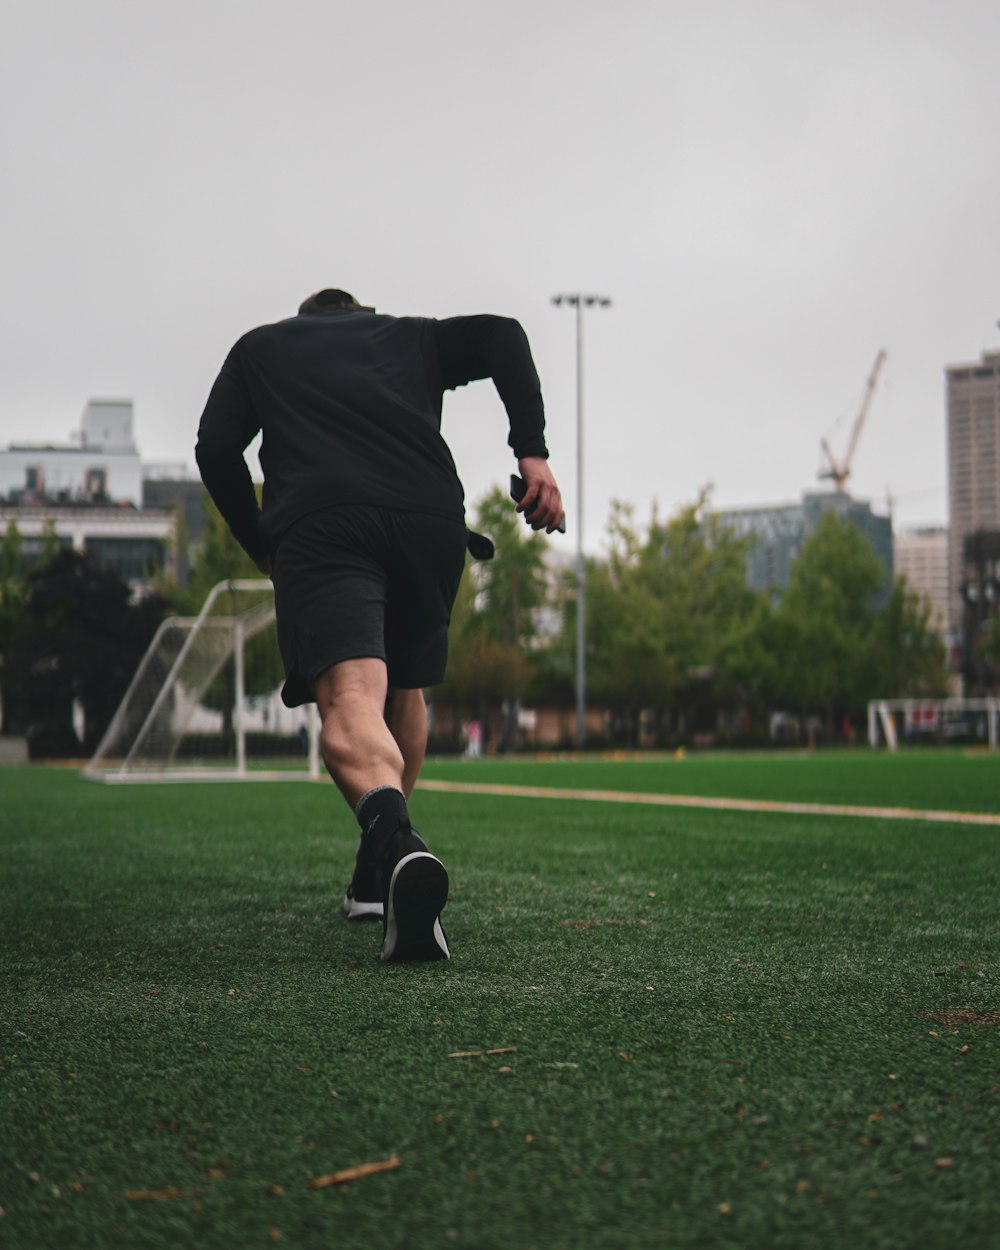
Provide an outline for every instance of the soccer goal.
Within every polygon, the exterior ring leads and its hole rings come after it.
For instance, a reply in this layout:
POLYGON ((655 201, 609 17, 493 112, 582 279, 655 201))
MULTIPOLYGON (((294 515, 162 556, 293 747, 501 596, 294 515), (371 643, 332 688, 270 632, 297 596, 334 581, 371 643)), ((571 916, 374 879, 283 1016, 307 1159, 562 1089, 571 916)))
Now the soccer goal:
POLYGON ((318 740, 319 722, 314 703, 288 710, 279 699, 283 673, 277 644, 272 583, 266 579, 245 579, 221 582, 212 589, 197 617, 163 620, 101 742, 85 770, 86 776, 110 782, 135 782, 155 780, 299 779, 320 777, 318 740))
POLYGON ((884 745, 891 751, 897 750, 900 745, 932 742, 979 744, 995 751, 1000 743, 1000 698, 948 698, 944 699, 911 699, 873 700, 868 703, 868 742, 873 747, 884 745))

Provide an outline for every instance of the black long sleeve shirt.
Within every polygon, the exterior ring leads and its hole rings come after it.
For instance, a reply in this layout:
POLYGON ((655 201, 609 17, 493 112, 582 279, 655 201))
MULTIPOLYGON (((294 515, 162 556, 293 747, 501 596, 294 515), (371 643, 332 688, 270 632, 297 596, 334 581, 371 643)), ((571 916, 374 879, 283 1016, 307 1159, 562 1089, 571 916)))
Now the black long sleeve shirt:
POLYGON ((249 331, 233 346, 211 391, 199 427, 196 457, 202 479, 238 541, 255 560, 266 556, 285 529, 308 512, 335 503, 364 503, 464 517, 464 492, 440 429, 443 393, 476 379, 493 378, 510 423, 509 444, 517 458, 548 455, 544 438, 544 411, 539 381, 525 333, 517 320, 489 315, 434 319, 378 315, 365 311, 338 309, 304 314, 249 331), (260 510, 243 451, 260 430, 263 434, 260 455, 264 476, 263 505, 260 510))

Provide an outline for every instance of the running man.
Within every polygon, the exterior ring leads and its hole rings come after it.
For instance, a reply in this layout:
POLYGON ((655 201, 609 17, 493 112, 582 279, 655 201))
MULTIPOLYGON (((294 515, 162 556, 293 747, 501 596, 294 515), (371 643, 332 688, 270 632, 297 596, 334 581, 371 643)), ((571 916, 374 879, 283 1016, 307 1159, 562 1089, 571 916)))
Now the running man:
POLYGON ((463 489, 440 429, 443 393, 474 380, 492 378, 509 417, 509 445, 527 489, 517 507, 533 529, 551 532, 563 523, 563 504, 548 462, 540 384, 525 333, 516 320, 490 315, 434 319, 380 315, 342 290, 324 289, 305 300, 294 317, 251 330, 234 345, 223 365, 201 418, 195 455, 202 479, 236 539, 274 585, 279 643, 286 676, 281 698, 289 708, 316 701, 321 719, 321 752, 326 768, 355 813, 362 832, 354 873, 343 904, 347 917, 380 916, 383 921, 382 961, 413 961, 451 958, 440 917, 448 895, 448 872, 411 825, 407 804, 424 759, 429 728, 423 690, 444 681, 450 615, 468 550, 481 559, 493 554, 490 542, 465 528, 463 489), (259 504, 243 452, 262 431, 263 502, 259 504))

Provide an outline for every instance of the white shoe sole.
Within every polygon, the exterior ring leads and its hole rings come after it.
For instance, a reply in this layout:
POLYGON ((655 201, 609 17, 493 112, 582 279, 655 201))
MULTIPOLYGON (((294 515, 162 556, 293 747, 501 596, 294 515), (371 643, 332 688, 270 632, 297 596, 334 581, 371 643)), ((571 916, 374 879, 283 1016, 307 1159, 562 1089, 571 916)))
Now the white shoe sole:
POLYGON ((369 902, 356 900, 345 894, 343 909, 347 918, 351 920, 370 918, 382 919, 384 914, 384 905, 380 902, 369 902))
POLYGON ((418 851, 405 856, 395 865, 389 885, 385 933, 381 956, 383 962, 423 962, 450 958, 450 952, 439 916, 448 898, 448 874, 441 861, 427 851, 418 851))

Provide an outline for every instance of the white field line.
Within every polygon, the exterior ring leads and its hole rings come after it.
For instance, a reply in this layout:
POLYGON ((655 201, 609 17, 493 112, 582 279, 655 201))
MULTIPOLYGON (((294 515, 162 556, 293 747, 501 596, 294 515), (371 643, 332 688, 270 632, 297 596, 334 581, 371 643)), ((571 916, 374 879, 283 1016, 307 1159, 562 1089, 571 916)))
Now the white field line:
POLYGON ((242 775, 234 770, 168 770, 149 772, 139 770, 121 773, 83 767, 80 774, 87 779, 113 785, 192 783, 283 781, 304 781, 313 782, 318 779, 311 776, 308 772, 288 770, 249 770, 242 775))
POLYGON ((589 801, 737 811, 869 818, 977 825, 1000 827, 1000 813, 986 813, 873 806, 865 806, 630 792, 602 790, 557 788, 485 783, 422 780, 417 783, 419 789, 435 791, 486 795, 490 796, 589 801))

